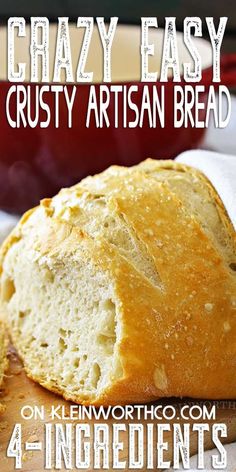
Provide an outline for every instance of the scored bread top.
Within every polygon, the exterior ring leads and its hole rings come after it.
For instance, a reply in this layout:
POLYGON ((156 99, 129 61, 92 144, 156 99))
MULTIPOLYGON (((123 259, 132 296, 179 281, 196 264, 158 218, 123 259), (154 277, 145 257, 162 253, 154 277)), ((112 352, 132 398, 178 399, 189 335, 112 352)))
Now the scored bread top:
MULTIPOLYGON (((130 168, 113 166, 101 174, 87 178, 69 189, 64 189, 53 198, 43 200, 38 208, 28 211, 1 249, 1 256, 1 296, 14 341, 24 361, 28 375, 49 389, 59 392, 66 398, 86 403, 105 404, 148 401, 161 396, 186 396, 212 398, 236 398, 236 271, 236 239, 235 232, 218 195, 207 179, 198 171, 171 161, 156 161, 149 159, 137 166, 130 168), (32 356, 29 344, 33 307, 25 307, 28 292, 37 306, 37 287, 28 287, 25 293, 20 281, 19 270, 24 275, 24 263, 28 256, 29 264, 47 265, 53 274, 47 280, 47 284, 54 284, 51 293, 52 298, 56 296, 57 284, 55 277, 65 266, 71 274, 66 281, 69 289, 73 281, 74 261, 78 266, 84 259, 86 264, 107 275, 107 280, 112 286, 112 300, 116 308, 116 321, 118 328, 110 335, 114 339, 113 354, 105 369, 111 364, 111 372, 98 374, 92 390, 83 391, 82 384, 77 388, 73 380, 61 381, 59 373, 49 369, 47 341, 42 343, 44 350, 37 352, 36 358, 32 356), (29 322, 22 325, 22 317, 27 313, 29 322), (40 369, 40 356, 42 356, 42 368, 40 369)), ((32 346, 36 349, 40 334, 38 327, 34 325, 32 346)), ((34 278, 36 265, 31 266, 29 280, 34 278)), ((95 290, 88 276, 87 291, 95 290)), ((68 293, 65 303, 70 302, 71 292, 68 293)), ((103 367, 99 364, 96 368, 97 373, 103 367)), ((53 318, 53 328, 58 322, 53 318)), ((66 275, 61 272, 60 281, 66 275)), ((34 317, 38 314, 36 305, 34 317)), ((41 332, 46 330, 42 324, 41 332)), ((42 315, 38 323, 42 323, 42 315)))
MULTIPOLYGON (((166 190, 180 201, 185 210, 186 214, 190 215, 201 225, 201 229, 211 238, 229 262, 233 264, 236 259, 235 232, 224 207, 218 195, 206 177, 199 171, 172 161, 157 161, 150 158, 138 165, 130 168, 118 166, 112 166, 100 174, 86 178, 76 185, 68 189, 64 189, 49 203, 46 199, 45 204, 53 208, 55 217, 61 218, 73 224, 81 226, 84 217, 86 227, 88 233, 92 232, 90 217, 93 221, 94 216, 103 218, 104 214, 98 210, 103 201, 109 213, 109 199, 120 197, 137 192, 147 191, 149 185, 165 185, 166 190)), ((104 234, 106 230, 98 222, 97 230, 104 234)))

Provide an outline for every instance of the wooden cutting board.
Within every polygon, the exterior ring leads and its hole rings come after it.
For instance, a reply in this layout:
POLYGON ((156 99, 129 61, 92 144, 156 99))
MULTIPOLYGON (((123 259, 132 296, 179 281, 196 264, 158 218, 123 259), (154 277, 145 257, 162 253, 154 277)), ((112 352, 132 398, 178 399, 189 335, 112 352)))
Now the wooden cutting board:
MULTIPOLYGON (((44 455, 42 451, 25 451, 25 442, 37 443, 45 441, 44 432, 44 424, 48 422, 52 422, 49 416, 52 406, 63 405, 68 413, 70 403, 44 389, 27 378, 20 362, 15 353, 11 350, 10 357, 10 367, 1 400, 6 406, 6 411, 2 416, 0 422, 0 471, 5 472, 9 472, 14 470, 14 459, 7 457, 6 452, 15 423, 22 423, 22 444, 23 462, 21 471, 40 472, 44 470, 44 455), (20 412, 24 405, 29 405, 33 407, 44 405, 45 413, 45 417, 43 421, 39 419, 34 419, 26 420, 22 419, 20 412)), ((215 422, 220 423, 226 423, 228 432, 226 442, 231 442, 236 440, 236 402, 220 402, 217 408, 217 417, 215 422)), ((165 454, 165 460, 172 460, 172 434, 168 432, 165 435, 165 439, 168 443, 168 450, 165 454)), ((196 433, 191 432, 190 445, 191 455, 197 453, 197 437, 196 433)), ((124 449, 119 453, 120 460, 127 460, 129 452, 127 438, 124 436, 124 449)), ((212 448, 212 442, 209 434, 206 433, 204 443, 205 450, 212 448)), ((107 422, 112 429, 113 419, 109 418, 107 422)), ((174 400, 173 404, 181 406, 183 402, 174 400)), ((88 423, 94 423, 97 421, 93 420, 88 423)), ((170 399, 166 404, 171 404, 170 399)), ((57 420, 57 422, 63 423, 63 421, 57 420)), ((93 444, 91 439, 91 451, 93 444)), ((141 470, 147 470, 146 466, 141 470)), ((64 467, 59 470, 66 470, 64 467)))

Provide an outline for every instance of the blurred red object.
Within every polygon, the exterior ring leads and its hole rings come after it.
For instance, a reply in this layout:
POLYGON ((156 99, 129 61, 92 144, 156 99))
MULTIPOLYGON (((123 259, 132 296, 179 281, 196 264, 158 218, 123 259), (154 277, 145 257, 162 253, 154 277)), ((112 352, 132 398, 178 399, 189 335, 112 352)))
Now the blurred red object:
MULTIPOLYGON (((129 166, 133 165, 148 157, 157 158, 172 158, 182 151, 197 147, 201 141, 205 130, 189 127, 175 129, 173 125, 173 89, 174 85, 172 81, 166 83, 165 108, 166 124, 165 128, 151 128, 146 125, 141 128, 116 128, 112 127, 96 128, 95 123, 86 129, 85 122, 90 84, 76 84, 77 92, 73 109, 75 110, 72 129, 67 127, 67 109, 63 93, 60 98, 60 127, 56 129, 53 123, 47 128, 43 129, 38 126, 34 128, 11 128, 6 118, 6 96, 11 84, 6 81, 0 81, 1 146, 0 153, 0 208, 13 212, 20 213, 37 204, 41 198, 52 196, 62 187, 70 186, 89 174, 93 174, 101 171, 113 164, 129 166)), ((235 54, 223 59, 222 84, 231 85, 236 83, 235 67, 236 59, 235 54)), ((136 95, 135 104, 140 105, 144 84, 135 80, 124 84, 136 84, 140 90, 136 95)), ((201 84, 209 86, 211 78, 211 71, 208 67, 203 72, 201 84)), ((52 111, 54 107, 54 96, 49 91, 47 101, 52 111)), ((30 84, 33 93, 36 84, 30 84)), ((207 91, 202 100, 207 101, 207 91)), ((16 107, 12 98, 11 107, 16 107)), ((157 83, 157 89, 163 84, 157 83)), ((109 110, 112 116, 112 104, 109 110)), ((74 86, 66 84, 69 89, 74 86)), ((100 84, 94 84, 97 89, 100 84)), ((153 88, 153 83, 148 85, 153 88)), ((202 113, 204 119, 204 109, 202 113)))

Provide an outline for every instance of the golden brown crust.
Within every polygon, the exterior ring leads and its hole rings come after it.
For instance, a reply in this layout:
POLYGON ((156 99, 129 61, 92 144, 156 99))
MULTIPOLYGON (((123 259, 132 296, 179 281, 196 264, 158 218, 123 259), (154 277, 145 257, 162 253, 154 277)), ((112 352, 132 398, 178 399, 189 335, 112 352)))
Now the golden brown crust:
MULTIPOLYGON (((236 239, 235 232, 219 197, 207 179, 199 172, 171 161, 158 162, 149 160, 133 169, 112 168, 100 176, 88 179, 64 193, 69 195, 75 192, 92 192, 93 184, 95 195, 98 190, 108 197, 110 210, 124 219, 126 225, 134 231, 138 240, 142 242, 153 261, 161 282, 159 286, 154 284, 127 260, 114 245, 101 236, 93 239, 78 226, 53 216, 49 200, 41 202, 48 210, 48 223, 41 234, 41 253, 57 258, 71 252, 76 253, 82 239, 91 260, 110 273, 119 303, 122 331, 122 337, 117 349, 123 372, 122 378, 114 382, 93 400, 70 394, 33 374, 21 351, 20 340, 13 336, 13 340, 23 358, 28 376, 50 390, 63 395, 65 399, 86 404, 105 405, 150 401, 163 396, 184 396, 216 399, 236 397, 236 275, 230 268, 225 255, 197 218, 175 194, 167 182, 157 182, 151 172, 159 168, 171 169, 186 173, 201 180, 208 189, 210 197, 219 214, 220 224, 226 227, 231 246, 232 255, 236 256, 236 239)), ((4 245, 1 254, 1 266, 9 249, 15 242, 30 213, 20 223, 4 245)))

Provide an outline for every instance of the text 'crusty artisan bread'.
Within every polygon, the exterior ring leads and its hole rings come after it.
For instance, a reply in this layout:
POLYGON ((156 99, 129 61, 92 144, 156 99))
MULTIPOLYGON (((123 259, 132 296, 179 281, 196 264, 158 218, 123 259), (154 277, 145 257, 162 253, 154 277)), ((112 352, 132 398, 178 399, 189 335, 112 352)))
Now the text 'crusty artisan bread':
MULTIPOLYGON (((0 320, 0 389, 1 389, 3 382, 4 378, 4 374, 6 370, 8 365, 7 354, 7 338, 5 328, 2 322, 0 320)), ((3 406, 0 401, 0 415, 4 410, 5 409, 3 406)))
POLYGON ((218 196, 210 184, 201 173, 171 161, 147 161, 133 168, 112 167, 100 175, 88 178, 72 188, 62 190, 56 197, 42 201, 40 206, 26 213, 3 247, 1 253, 1 293, 2 305, 14 343, 23 361, 28 375, 43 386, 76 402, 106 405, 149 401, 164 396, 183 396, 209 398, 236 398, 236 244, 235 233, 218 196))

